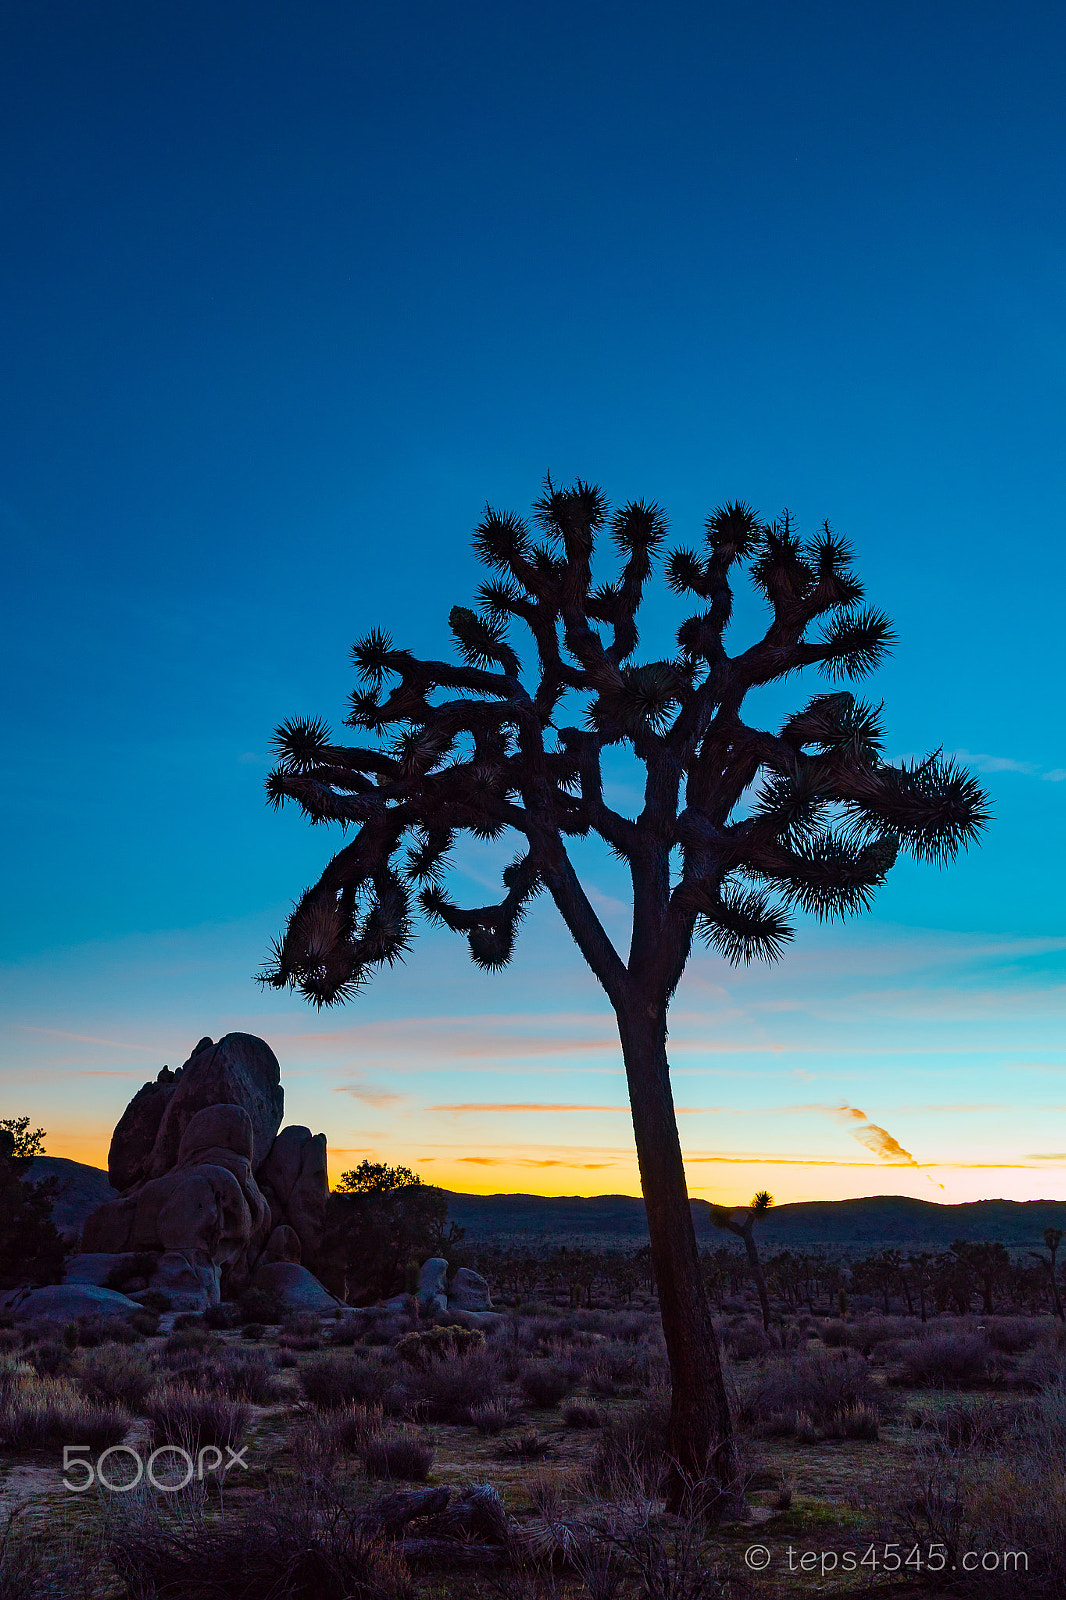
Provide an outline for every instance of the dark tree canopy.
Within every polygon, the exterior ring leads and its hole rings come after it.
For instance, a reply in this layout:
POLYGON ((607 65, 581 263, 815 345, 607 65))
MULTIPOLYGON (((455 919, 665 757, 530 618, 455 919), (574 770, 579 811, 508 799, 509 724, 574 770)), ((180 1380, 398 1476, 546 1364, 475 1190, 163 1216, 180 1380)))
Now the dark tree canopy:
POLYGON ((52 1220, 52 1208, 60 1190, 59 1180, 53 1177, 34 1183, 28 1175, 32 1160, 43 1153, 44 1131, 30 1128, 28 1117, 0 1119, 0 1288, 10 1288, 25 1284, 49 1284, 62 1278, 66 1246, 52 1220))
POLYGON ((828 527, 803 540, 788 513, 767 526, 744 503, 721 506, 708 518, 701 549, 675 548, 664 562, 669 586, 694 600, 669 659, 637 663, 638 608, 666 535, 666 518, 656 505, 633 502, 611 513, 600 490, 581 482, 567 491, 548 486, 529 525, 517 516, 488 509, 475 534, 476 551, 493 576, 478 590, 476 610, 457 605, 449 615, 459 663, 421 660, 375 629, 352 650, 362 686, 353 693, 348 724, 373 736, 369 746, 338 745, 319 719, 289 720, 276 733, 280 763, 267 781, 273 804, 294 800, 311 819, 357 830, 295 909, 265 979, 298 988, 317 1006, 347 1000, 380 964, 395 962, 410 946, 415 900, 425 915, 466 936, 475 963, 493 969, 511 959, 517 928, 533 897, 545 886, 616 1008, 636 967, 651 991, 668 999, 683 972, 695 933, 734 963, 779 957, 794 933, 790 915, 797 907, 825 918, 865 910, 900 850, 941 864, 978 836, 987 817, 987 801, 970 774, 939 754, 894 766, 884 762, 881 712, 842 690, 819 694, 774 731, 752 726, 740 714, 748 691, 810 667, 830 678, 863 678, 885 657, 895 637, 883 613, 865 606, 850 547, 828 527), (568 859, 566 841, 597 833, 634 873, 635 914, 629 963, 611 945, 568 859), (451 849, 460 833, 494 839, 510 829, 524 839, 494 905, 460 908, 444 888, 451 849), (601 753, 617 744, 628 744, 648 770, 643 809, 634 820, 609 807, 602 794, 601 753), (744 570, 771 614, 763 636, 733 656, 724 648, 735 572, 744 570), (607 533, 619 563, 610 582, 593 578, 593 548, 607 533), (526 673, 509 634, 521 623, 533 650, 526 673), (758 796, 749 815, 736 812, 753 782, 758 796))

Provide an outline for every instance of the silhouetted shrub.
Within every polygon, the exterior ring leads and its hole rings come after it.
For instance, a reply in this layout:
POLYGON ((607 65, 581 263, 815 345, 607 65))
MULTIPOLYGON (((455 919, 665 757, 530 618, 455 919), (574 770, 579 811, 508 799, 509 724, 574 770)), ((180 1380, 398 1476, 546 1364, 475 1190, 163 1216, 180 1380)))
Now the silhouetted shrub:
POLYGON ((216 1305, 208 1306, 203 1313, 203 1323, 206 1328, 217 1331, 227 1331, 237 1327, 242 1319, 241 1308, 233 1302, 222 1302, 216 1305))
POLYGON ((368 1477, 423 1482, 427 1479, 434 1455, 433 1449, 415 1434, 405 1432, 368 1438, 359 1451, 368 1477))
POLYGON ((507 1399, 492 1399, 470 1406, 469 1420, 479 1433, 489 1436, 496 1436, 513 1421, 515 1413, 514 1403, 507 1399))
POLYGON ((359 1512, 333 1493, 322 1479, 302 1479, 274 1489, 268 1499, 240 1518, 206 1519, 194 1515, 176 1523, 160 1495, 145 1501, 139 1515, 128 1515, 115 1524, 110 1554, 126 1595, 142 1600, 286 1600, 415 1600, 414 1590, 400 1558, 361 1528, 359 1512))
POLYGON ((567 1427, 585 1429, 602 1427, 603 1417, 598 1407, 590 1401, 572 1398, 561 1407, 563 1420, 567 1427))
POLYGON ((99 1348, 78 1353, 73 1362, 72 1375, 87 1397, 98 1402, 116 1402, 135 1414, 140 1414, 155 1377, 141 1351, 119 1346, 107 1345, 99 1348))
POLYGON ((411 1365, 425 1365, 431 1361, 465 1355, 485 1347, 485 1336, 481 1330, 467 1329, 455 1324, 449 1324, 418 1332, 410 1332, 401 1337, 396 1346, 396 1352, 400 1359, 411 1365))
POLYGON ((371 1405, 380 1404, 394 1381, 394 1375, 376 1360, 341 1355, 325 1354, 306 1363, 299 1371, 299 1380, 305 1396, 312 1405, 321 1409, 334 1409, 353 1404, 371 1405))
POLYGON ((257 1322, 269 1325, 282 1323, 287 1310, 284 1305, 276 1296, 257 1288, 248 1288, 238 1297, 238 1304, 242 1318, 248 1322, 257 1322))
POLYGON ((236 1448, 248 1428, 250 1413, 246 1403, 229 1400, 224 1396, 177 1384, 153 1390, 146 1399, 144 1413, 151 1425, 155 1442, 181 1445, 192 1454, 207 1446, 236 1448))
POLYGON ((571 1364, 558 1361, 540 1361, 531 1363, 522 1370, 519 1381, 522 1391, 530 1405, 543 1409, 555 1406, 574 1388, 578 1373, 571 1364))
POLYGON ((909 1344, 900 1352, 903 1380, 916 1387, 955 1388, 974 1386, 988 1380, 993 1369, 994 1355, 991 1347, 984 1333, 937 1333, 909 1344))
POLYGON ((129 1414, 116 1404, 88 1401, 65 1379, 39 1379, 10 1394, 0 1407, 0 1447, 10 1450, 20 1450, 67 1445, 83 1445, 97 1451, 122 1441, 130 1422, 129 1414))
POLYGON ((833 1352, 815 1349, 805 1355, 789 1359, 778 1358, 766 1364, 742 1402, 741 1417, 748 1422, 765 1423, 806 1413, 817 1427, 824 1427, 843 1415, 845 1411, 862 1406, 877 1411, 880 1392, 873 1383, 867 1363, 858 1354, 848 1350, 833 1352))
POLYGON ((494 1352, 476 1345, 463 1354, 433 1359, 408 1371, 404 1376, 403 1388, 409 1408, 428 1419, 456 1423, 469 1422, 474 1407, 489 1400, 504 1398, 505 1385, 501 1365, 494 1352))

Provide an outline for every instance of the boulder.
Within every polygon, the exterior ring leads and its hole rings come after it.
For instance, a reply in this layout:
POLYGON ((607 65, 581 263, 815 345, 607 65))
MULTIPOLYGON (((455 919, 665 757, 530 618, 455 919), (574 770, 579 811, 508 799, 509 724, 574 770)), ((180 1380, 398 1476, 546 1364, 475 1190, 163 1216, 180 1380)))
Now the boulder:
POLYGON ((201 1311, 220 1302, 220 1269, 212 1261, 188 1251, 170 1250, 161 1255, 149 1286, 170 1296, 172 1310, 182 1312, 201 1311))
POLYGON ((43 1316, 65 1323, 87 1315, 125 1316, 143 1309, 137 1302, 120 1293, 84 1282, 70 1282, 33 1289, 13 1310, 16 1321, 43 1316))
POLYGON ((141 1087, 128 1104, 113 1133, 108 1156, 108 1175, 111 1187, 123 1193, 149 1177, 149 1164, 161 1121, 178 1079, 165 1067, 156 1080, 141 1087))
POLYGON ((76 1255, 66 1270, 65 1279, 68 1283, 80 1283, 106 1287, 106 1279, 112 1272, 124 1267, 132 1269, 141 1267, 141 1260, 137 1252, 121 1252, 117 1253, 95 1252, 76 1255))
POLYGON ((127 1197, 101 1205, 87 1217, 83 1228, 81 1242, 83 1251, 88 1254, 121 1253, 131 1251, 137 1206, 135 1197, 127 1197))
POLYGON ((257 1169, 274 1143, 283 1114, 284 1096, 280 1084, 280 1066, 273 1052, 263 1039, 234 1032, 213 1045, 200 1049, 186 1063, 162 1114, 148 1166, 148 1175, 157 1178, 175 1167, 183 1134, 197 1112, 221 1104, 243 1107, 249 1116, 252 1133, 251 1164, 257 1169))
POLYGON ((448 1289, 448 1308, 474 1312, 487 1311, 491 1309, 491 1299, 488 1284, 484 1277, 471 1269, 463 1267, 458 1269, 448 1289))
POLYGON ((426 1313, 447 1310, 447 1284, 448 1262, 442 1258, 431 1258, 423 1264, 420 1272, 417 1296, 420 1309, 426 1313))
POLYGON ((329 1293, 307 1269, 298 1264, 281 1261, 261 1262, 252 1276, 252 1286, 275 1295, 289 1309, 331 1313, 341 1308, 342 1303, 329 1293))
POLYGON ((321 1249, 328 1197, 325 1134, 313 1135, 307 1127, 291 1125, 281 1130, 256 1175, 260 1186, 269 1203, 274 1226, 286 1225, 292 1228, 300 1239, 303 1257, 314 1260, 321 1249))
POLYGON ((268 1239, 261 1258, 262 1263, 275 1262, 286 1262, 299 1264, 301 1260, 301 1244, 298 1236, 292 1228, 283 1224, 273 1229, 268 1239))

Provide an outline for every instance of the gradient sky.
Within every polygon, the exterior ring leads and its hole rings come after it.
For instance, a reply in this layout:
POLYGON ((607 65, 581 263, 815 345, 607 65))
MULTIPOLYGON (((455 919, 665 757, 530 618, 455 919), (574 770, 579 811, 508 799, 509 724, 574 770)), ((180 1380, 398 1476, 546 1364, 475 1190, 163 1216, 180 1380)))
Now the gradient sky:
MULTIPOLYGON (((699 954, 676 1000, 671 1045, 692 1191, 735 1202, 766 1184, 781 1200, 889 1192, 953 1201, 994 1195, 1066 1197, 1062 631, 1066 314, 1062 7, 1030 3, 468 4, 8 0, 1 13, 0 526, 4 543, 4 887, 0 1115, 29 1114, 49 1130, 49 1151, 103 1163, 110 1130, 133 1089, 208 1033, 260 1031, 281 1057, 290 1117, 328 1132, 335 1171, 373 1153, 470 1191, 635 1192, 635 1163, 611 1014, 547 904, 538 903, 506 975, 475 972, 454 937, 433 932, 352 1007, 321 1015, 251 982, 291 899, 319 872, 330 840, 262 799, 272 727, 288 714, 342 715, 351 640, 376 622, 426 654, 447 648, 446 615, 478 582, 468 537, 485 500, 522 510, 550 472, 598 480, 614 499, 658 498, 685 540, 713 504, 735 496, 851 535, 873 600, 895 617, 901 645, 879 677, 894 757, 943 745, 983 771, 997 811, 986 845, 948 872, 898 867, 872 916, 842 928, 806 927, 780 967, 739 972, 699 954)), ((624 934, 623 883, 592 858, 591 885, 609 927, 624 934)), ((479 896, 500 851, 466 851, 458 892, 479 896)), ((805 693, 795 684, 766 707, 775 714, 805 693)))

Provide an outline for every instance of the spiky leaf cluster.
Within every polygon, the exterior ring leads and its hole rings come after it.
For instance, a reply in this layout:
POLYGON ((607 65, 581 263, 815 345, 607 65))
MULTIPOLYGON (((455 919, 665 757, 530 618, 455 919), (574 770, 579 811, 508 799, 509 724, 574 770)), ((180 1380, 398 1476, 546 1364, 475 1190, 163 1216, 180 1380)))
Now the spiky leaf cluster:
POLYGON ((978 836, 987 818, 987 801, 972 776, 938 753, 914 763, 886 764, 881 713, 844 690, 818 694, 774 732, 743 720, 748 692, 809 668, 838 679, 865 677, 885 657, 895 637, 883 613, 865 606, 850 549, 827 525, 805 540, 788 513, 768 524, 743 502, 719 506, 706 521, 701 544, 665 556, 666 582, 698 603, 677 631, 677 652, 667 659, 638 660, 640 607, 668 532, 662 509, 640 500, 612 511, 600 489, 582 482, 561 490, 549 481, 529 520, 488 507, 474 534, 474 550, 489 572, 472 607, 456 605, 449 614, 457 661, 421 660, 375 629, 352 648, 360 684, 351 697, 348 725, 368 736, 365 747, 336 742, 320 719, 289 720, 277 732, 278 765, 267 781, 271 803, 295 802, 313 822, 336 822, 354 834, 295 908, 264 979, 297 987, 319 1005, 346 999, 378 966, 401 958, 411 939, 414 910, 467 938, 474 962, 493 970, 510 960, 519 926, 535 894, 545 888, 617 1010, 638 993, 666 1005, 698 934, 733 963, 778 959, 793 936, 793 915, 844 916, 867 908, 900 850, 933 862, 946 862, 978 836), (636 910, 631 948, 623 955, 610 941, 574 869, 567 840, 597 833, 630 869, 636 910), (464 837, 495 839, 511 832, 523 841, 493 904, 463 909, 447 891, 454 850, 464 837), (617 812, 603 798, 602 751, 616 743, 629 746, 647 769, 645 804, 636 819, 617 812), (745 574, 769 609, 764 633, 739 654, 724 647, 737 573, 745 574), (597 543, 606 532, 614 550, 614 571, 596 573, 597 543))

